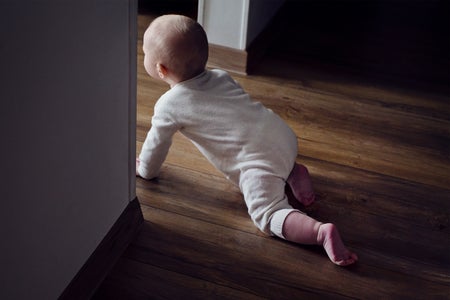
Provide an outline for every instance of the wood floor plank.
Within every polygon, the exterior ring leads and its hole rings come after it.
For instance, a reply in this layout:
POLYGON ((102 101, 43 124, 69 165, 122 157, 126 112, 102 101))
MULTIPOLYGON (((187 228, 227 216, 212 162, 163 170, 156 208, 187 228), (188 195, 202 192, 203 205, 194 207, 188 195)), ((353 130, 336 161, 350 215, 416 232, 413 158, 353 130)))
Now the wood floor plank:
POLYGON ((164 168, 159 178, 155 181, 145 181, 141 179, 137 180, 138 191, 142 204, 153 207, 177 213, 201 220, 253 233, 258 232, 247 214, 247 209, 243 200, 242 196, 236 187, 222 178, 170 165, 164 168))
POLYGON ((450 235, 449 216, 450 210, 449 193, 448 189, 441 189, 375 173, 347 167, 305 157, 300 157, 300 161, 309 167, 313 182, 318 194, 318 202, 325 201, 338 205, 344 205, 348 210, 386 216, 421 226, 425 229, 438 231, 450 235))
POLYGON ((105 282, 104 287, 98 291, 97 295, 92 299, 187 299, 265 299, 254 294, 245 292, 218 284, 208 280, 203 280, 176 272, 168 271, 167 269, 159 268, 150 263, 143 263, 134 259, 123 257, 116 266, 116 274, 112 273, 109 280, 105 282), (113 287, 115 291, 117 286, 128 287, 123 291, 110 292, 113 287))
POLYGON ((136 258, 142 263, 154 265, 160 268, 180 272, 185 275, 210 281, 236 289, 270 298, 276 297, 280 299, 291 297, 317 296, 324 297, 358 297, 374 298, 378 297, 419 299, 428 296, 445 296, 445 286, 417 278, 407 273, 392 271, 362 263, 350 269, 337 267, 322 259, 323 253, 273 239, 262 239, 251 234, 206 222, 196 221, 182 215, 148 207, 144 207, 145 220, 151 220, 146 224, 146 228, 125 255, 136 258), (177 240, 177 246, 169 249, 163 246, 171 240, 177 240), (321 274, 325 274, 334 280, 325 280, 321 274))
MULTIPOLYGON (((405 274, 424 265, 432 274, 443 274, 450 268, 450 256, 448 252, 448 244, 441 242, 449 239, 448 216, 444 214, 440 220, 428 219, 439 214, 438 207, 426 209, 427 204, 420 199, 420 194, 406 199, 400 202, 380 188, 380 183, 389 180, 380 175, 366 174, 356 169, 352 175, 350 169, 345 173, 350 177, 358 177, 365 189, 358 191, 362 187, 348 181, 334 179, 341 174, 335 170, 330 172, 333 176, 318 178, 313 176, 319 196, 317 203, 306 209, 300 208, 319 220, 337 224, 345 241, 357 251, 380 251, 384 256, 396 258, 375 263, 384 268, 394 270, 398 267, 398 259, 403 259, 404 263, 402 268, 405 274), (398 211, 406 211, 407 213, 399 217, 398 211), (368 188, 371 180, 373 188, 368 188), (429 243, 434 245, 431 249, 429 243)), ((144 205, 173 212, 195 219, 262 236, 250 221, 242 197, 237 189, 219 177, 199 173, 191 170, 170 165, 166 168, 157 182, 138 180, 138 195, 144 205)), ((405 191, 414 195, 414 188, 409 190, 399 182, 392 187, 399 188, 399 192, 405 191)), ((428 279, 450 283, 450 276, 435 276, 428 279)))

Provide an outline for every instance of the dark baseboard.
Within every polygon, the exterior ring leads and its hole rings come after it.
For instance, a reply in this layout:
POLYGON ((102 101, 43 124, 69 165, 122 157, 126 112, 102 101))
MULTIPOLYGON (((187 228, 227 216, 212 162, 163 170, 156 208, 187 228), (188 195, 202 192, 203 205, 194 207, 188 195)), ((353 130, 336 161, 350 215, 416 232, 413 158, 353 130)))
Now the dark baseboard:
POLYGON ((59 298, 60 300, 85 299, 90 299, 98 287, 104 279, 132 241, 143 223, 143 216, 137 197, 130 202, 114 225, 81 269, 66 288, 59 298))

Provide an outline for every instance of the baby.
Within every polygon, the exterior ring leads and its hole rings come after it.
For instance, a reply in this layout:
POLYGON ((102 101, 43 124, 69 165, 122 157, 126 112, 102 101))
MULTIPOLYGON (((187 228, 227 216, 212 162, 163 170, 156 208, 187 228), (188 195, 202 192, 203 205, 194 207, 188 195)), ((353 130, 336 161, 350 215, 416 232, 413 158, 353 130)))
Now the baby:
POLYGON ((147 136, 136 164, 136 174, 146 179, 156 178, 171 145, 173 135, 178 131, 188 138, 215 167, 240 188, 253 221, 261 231, 297 243, 322 245, 333 263, 344 266, 356 262, 358 257, 344 246, 336 227, 332 223, 324 224, 291 207, 285 194, 286 183, 290 186, 296 199, 305 206, 310 205, 315 199, 309 174, 304 166, 296 163, 297 149, 297 137, 281 118, 258 102, 253 102, 249 96, 226 72, 219 70, 205 70, 208 57, 208 43, 206 34, 200 24, 187 17, 178 15, 164 15, 154 20, 144 34, 143 49, 145 55, 144 62, 145 69, 150 76, 163 81, 170 85, 171 89, 161 96, 155 105, 151 128, 147 136))

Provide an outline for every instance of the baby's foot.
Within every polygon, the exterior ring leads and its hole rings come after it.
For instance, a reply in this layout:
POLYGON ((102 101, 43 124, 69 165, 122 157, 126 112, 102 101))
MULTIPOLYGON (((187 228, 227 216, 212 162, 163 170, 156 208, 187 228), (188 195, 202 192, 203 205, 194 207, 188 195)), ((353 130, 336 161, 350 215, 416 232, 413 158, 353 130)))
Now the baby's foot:
POLYGON ((349 251, 344 245, 337 229, 335 225, 330 223, 325 224, 321 224, 318 231, 317 242, 323 246, 327 254, 332 262, 338 265, 342 266, 346 266, 355 263, 358 259, 357 255, 349 251))
POLYGON ((315 199, 315 195, 313 191, 311 179, 308 171, 306 167, 300 164, 296 163, 287 180, 287 181, 296 199, 305 206, 307 206, 313 203, 315 199))

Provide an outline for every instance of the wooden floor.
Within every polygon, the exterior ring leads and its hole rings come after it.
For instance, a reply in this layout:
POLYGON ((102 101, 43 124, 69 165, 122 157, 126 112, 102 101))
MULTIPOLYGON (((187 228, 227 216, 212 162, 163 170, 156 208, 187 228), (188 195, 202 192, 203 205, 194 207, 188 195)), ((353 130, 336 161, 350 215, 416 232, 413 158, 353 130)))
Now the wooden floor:
MULTIPOLYGON (((329 40, 323 39, 318 43, 296 48, 292 44, 275 43, 251 76, 233 76, 252 97, 278 113, 297 133, 299 144, 298 160, 309 167, 318 197, 317 203, 304 210, 310 215, 324 222, 335 222, 346 244, 359 255, 360 261, 352 267, 344 268, 333 265, 319 247, 295 245, 260 233, 251 222, 240 192, 209 164, 189 141, 177 133, 160 177, 152 181, 137 179, 137 193, 145 218, 145 226, 95 294, 94 299, 311 299, 319 298, 398 299, 450 299, 450 98, 448 80, 448 55, 440 56, 438 66, 422 65, 429 70, 437 70, 437 75, 394 71, 387 71, 366 57, 367 64, 357 62, 355 56, 350 63, 343 54, 338 62, 309 55, 316 46, 329 40)), ((137 149, 138 153, 149 127, 154 103, 168 87, 149 78, 142 67, 142 44, 139 40, 137 149)), ((153 17, 156 13, 139 16, 139 36, 153 17)))

